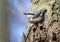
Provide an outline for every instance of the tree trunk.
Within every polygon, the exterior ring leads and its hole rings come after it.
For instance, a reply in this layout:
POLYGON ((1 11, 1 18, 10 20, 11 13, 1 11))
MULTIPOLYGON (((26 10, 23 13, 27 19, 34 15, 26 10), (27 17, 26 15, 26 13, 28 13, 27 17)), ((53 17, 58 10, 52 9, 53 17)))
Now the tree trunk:
POLYGON ((22 42, 60 42, 60 0, 31 0, 30 9, 30 11, 28 12, 32 13, 40 10, 44 8, 48 9, 47 10, 47 12, 45 14, 44 21, 41 23, 34 24, 32 23, 33 24, 29 23, 27 24, 29 24, 27 28, 28 30, 27 37, 24 38, 26 39, 22 42))

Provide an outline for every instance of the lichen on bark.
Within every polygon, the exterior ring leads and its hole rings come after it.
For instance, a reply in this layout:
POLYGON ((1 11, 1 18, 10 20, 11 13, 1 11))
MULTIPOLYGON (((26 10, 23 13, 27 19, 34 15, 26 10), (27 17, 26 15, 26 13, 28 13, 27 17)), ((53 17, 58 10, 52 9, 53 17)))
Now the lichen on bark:
POLYGON ((28 11, 32 13, 41 10, 41 9, 46 8, 47 9, 47 12, 45 13, 45 17, 44 18, 45 18, 43 23, 41 24, 41 23, 38 23, 37 25, 32 23, 32 24, 31 23, 28 23, 29 24, 27 28, 30 28, 28 29, 27 37, 26 37, 26 41, 25 42, 60 42, 60 0, 31 0, 31 4, 30 4, 30 11, 28 11), (37 26, 38 25, 38 26, 37 26))

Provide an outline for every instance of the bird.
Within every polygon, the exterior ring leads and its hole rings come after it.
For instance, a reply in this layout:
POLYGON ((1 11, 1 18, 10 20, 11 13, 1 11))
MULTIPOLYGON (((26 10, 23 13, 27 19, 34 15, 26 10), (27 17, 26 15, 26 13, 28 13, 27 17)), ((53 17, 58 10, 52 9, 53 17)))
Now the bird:
POLYGON ((32 23, 43 22, 44 18, 44 15, 46 11, 47 13, 47 9, 44 8, 39 11, 34 13, 23 13, 28 16, 30 15, 32 17, 29 18, 29 22, 32 23))

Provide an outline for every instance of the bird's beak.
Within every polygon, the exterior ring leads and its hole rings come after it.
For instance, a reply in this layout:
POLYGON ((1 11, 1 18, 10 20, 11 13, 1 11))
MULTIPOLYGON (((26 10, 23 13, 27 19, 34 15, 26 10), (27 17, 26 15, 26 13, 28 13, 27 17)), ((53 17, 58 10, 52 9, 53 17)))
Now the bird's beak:
POLYGON ((23 13, 26 15, 35 15, 32 13, 23 13))
POLYGON ((26 15, 27 15, 27 13, 23 13, 26 15))

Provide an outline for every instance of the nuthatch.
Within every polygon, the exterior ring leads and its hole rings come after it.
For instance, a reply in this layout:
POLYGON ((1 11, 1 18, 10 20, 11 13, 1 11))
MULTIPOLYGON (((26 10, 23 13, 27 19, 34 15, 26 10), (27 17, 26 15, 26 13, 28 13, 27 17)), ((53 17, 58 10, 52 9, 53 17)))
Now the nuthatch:
POLYGON ((44 20, 44 15, 47 10, 47 9, 44 8, 42 9, 38 12, 34 13, 23 13, 28 16, 29 15, 31 15, 31 18, 29 20, 30 23, 34 23, 41 22, 44 20))

